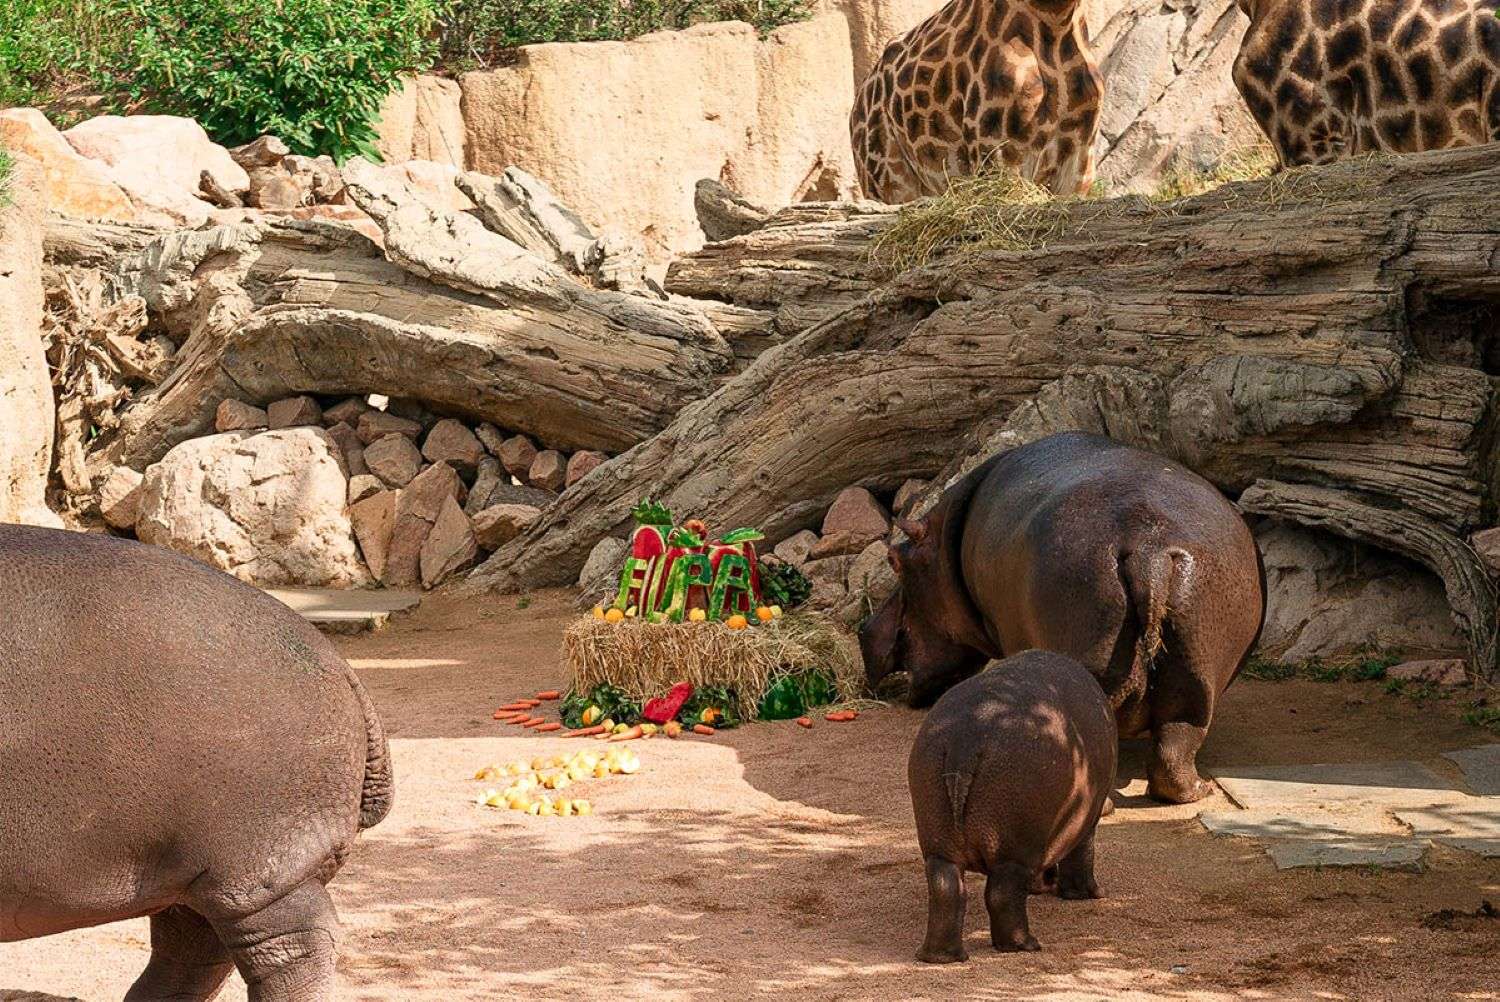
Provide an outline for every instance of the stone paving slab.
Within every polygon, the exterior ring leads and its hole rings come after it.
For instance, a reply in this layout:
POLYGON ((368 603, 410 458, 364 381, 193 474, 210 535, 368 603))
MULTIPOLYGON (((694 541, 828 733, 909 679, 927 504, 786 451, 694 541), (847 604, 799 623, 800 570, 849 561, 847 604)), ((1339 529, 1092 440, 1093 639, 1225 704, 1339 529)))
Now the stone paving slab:
POLYGON ((422 600, 419 592, 393 589, 357 590, 294 588, 265 589, 268 593, 326 632, 353 633, 384 628, 392 613, 413 608, 422 600))
POLYGON ((1500 795, 1500 744, 1490 744, 1481 746, 1444 753, 1444 757, 1457 764, 1464 774, 1466 783, 1474 793, 1482 796, 1500 795))
POLYGON ((1470 798, 1467 803, 1410 810, 1397 811, 1395 816, 1403 823, 1410 826, 1415 835, 1458 849, 1479 854, 1488 858, 1500 858, 1500 796, 1470 798))
POLYGON ((1199 822, 1215 834, 1256 839, 1267 843, 1266 850, 1279 869, 1306 867, 1371 866, 1385 869, 1420 870, 1422 858, 1431 842, 1424 838, 1414 838, 1388 811, 1367 808, 1351 811, 1305 811, 1301 812, 1239 811, 1199 815, 1199 822))
POLYGON ((1363 840, 1352 839, 1347 841, 1325 842, 1298 840, 1271 843, 1267 850, 1278 869, 1348 867, 1353 866, 1418 872, 1423 869, 1422 858, 1432 843, 1424 839, 1390 840, 1377 839, 1363 840))
POLYGON ((1215 771, 1215 780, 1238 806, 1252 810, 1318 810, 1336 806, 1349 810, 1355 806, 1401 809, 1462 802, 1470 798, 1429 768, 1413 760, 1376 763, 1349 763, 1259 767, 1225 767, 1215 771))

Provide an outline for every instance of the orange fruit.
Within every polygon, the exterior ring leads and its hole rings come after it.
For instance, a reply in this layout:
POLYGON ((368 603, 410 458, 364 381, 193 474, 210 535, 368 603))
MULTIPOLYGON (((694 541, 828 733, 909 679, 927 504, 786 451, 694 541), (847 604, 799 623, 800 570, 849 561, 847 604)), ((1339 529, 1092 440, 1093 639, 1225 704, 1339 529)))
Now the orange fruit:
POLYGON ((619 623, 623 621, 625 617, 624 611, 617 608, 610 608, 604 615, 605 621, 611 623, 619 623))
POLYGON ((758 620, 762 622, 770 622, 774 617, 774 613, 772 609, 768 607, 763 606, 756 609, 755 613, 758 620))
POLYGON ((742 630, 748 628, 748 621, 744 615, 736 614, 729 617, 725 622, 728 627, 732 630, 742 630))

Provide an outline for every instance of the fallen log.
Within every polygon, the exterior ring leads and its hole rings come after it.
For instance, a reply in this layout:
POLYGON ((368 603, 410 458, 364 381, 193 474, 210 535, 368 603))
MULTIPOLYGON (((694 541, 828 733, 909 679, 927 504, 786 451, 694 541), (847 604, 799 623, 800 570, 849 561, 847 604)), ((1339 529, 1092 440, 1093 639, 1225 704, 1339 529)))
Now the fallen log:
POLYGON ((512 589, 571 582, 595 541, 626 526, 631 507, 644 495, 731 525, 760 524, 774 538, 815 523, 837 491, 854 482, 888 490, 909 477, 930 477, 996 447, 1055 430, 1092 428, 1159 449, 1198 468, 1234 496, 1263 481, 1247 502, 1255 509, 1359 538, 1419 559, 1443 578, 1484 675, 1494 671, 1494 596, 1462 540, 1493 517, 1492 376, 1500 259, 1500 147, 1484 147, 1294 171, 1163 205, 1137 199, 1012 208, 1016 247, 974 250, 959 246, 883 284, 861 245, 891 217, 825 210, 828 244, 777 245, 778 258, 755 258, 775 224, 711 248, 672 268, 672 290, 775 311, 778 281, 808 317, 865 285, 869 294, 762 355, 712 395, 688 406, 661 432, 602 467, 472 575, 475 585, 512 589))

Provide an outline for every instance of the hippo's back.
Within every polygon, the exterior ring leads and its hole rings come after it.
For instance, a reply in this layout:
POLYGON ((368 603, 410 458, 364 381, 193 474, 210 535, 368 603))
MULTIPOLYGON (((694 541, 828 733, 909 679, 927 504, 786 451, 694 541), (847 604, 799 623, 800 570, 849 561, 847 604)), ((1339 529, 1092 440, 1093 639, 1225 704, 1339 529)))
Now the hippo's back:
POLYGON ((0 607, 7 611, 0 639, 0 868, 0 940, 128 917, 178 900, 190 883, 195 893, 254 896, 265 891, 269 870, 314 872, 342 854, 358 829, 369 739, 363 702, 345 663, 321 635, 276 600, 212 568, 164 550, 112 537, 0 525, 0 607), (25 894, 5 884, 23 870, 25 894))

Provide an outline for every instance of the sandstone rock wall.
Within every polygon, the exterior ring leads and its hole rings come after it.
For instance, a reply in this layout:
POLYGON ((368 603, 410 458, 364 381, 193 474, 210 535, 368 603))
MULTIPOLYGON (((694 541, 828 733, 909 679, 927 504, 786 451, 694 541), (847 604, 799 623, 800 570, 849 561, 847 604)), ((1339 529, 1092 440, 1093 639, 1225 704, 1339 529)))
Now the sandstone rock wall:
POLYGON ((43 312, 43 171, 33 159, 18 154, 9 182, 0 182, 0 521, 55 525, 59 522, 46 506, 44 497, 50 463, 55 410, 41 331, 43 312))

